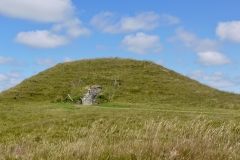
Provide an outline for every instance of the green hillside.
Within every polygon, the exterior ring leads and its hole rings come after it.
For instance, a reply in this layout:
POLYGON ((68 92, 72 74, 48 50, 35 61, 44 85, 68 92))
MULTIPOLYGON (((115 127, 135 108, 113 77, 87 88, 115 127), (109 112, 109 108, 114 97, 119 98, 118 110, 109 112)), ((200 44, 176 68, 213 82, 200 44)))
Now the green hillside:
POLYGON ((57 64, 57 65, 25 80, 18 85, 8 90, 4 91, 0 94, 0 102, 21 102, 32 101, 36 102, 40 101, 53 102, 64 102, 66 99, 66 95, 69 93, 74 100, 81 98, 87 92, 86 87, 93 85, 100 85, 104 88, 99 96, 100 102, 121 105, 133 106, 152 105, 164 105, 166 106, 174 104, 174 106, 183 105, 183 104, 190 107, 204 106, 205 107, 213 107, 234 108, 239 107, 240 95, 219 91, 209 87, 189 78, 149 61, 139 61, 130 59, 110 58, 105 58, 101 59, 89 59, 57 64))
POLYGON ((216 90, 149 61, 138 61, 130 59, 109 58, 105 59, 99 59, 83 60, 59 64, 25 80, 20 84, 10 89, 0 93, 0 159, 61 159, 65 160, 72 159, 240 159, 239 143, 240 139, 240 95, 216 90), (69 101, 65 104, 67 93, 77 102, 87 91, 87 87, 100 84, 103 88, 98 97, 100 104, 91 106, 77 105, 69 101))

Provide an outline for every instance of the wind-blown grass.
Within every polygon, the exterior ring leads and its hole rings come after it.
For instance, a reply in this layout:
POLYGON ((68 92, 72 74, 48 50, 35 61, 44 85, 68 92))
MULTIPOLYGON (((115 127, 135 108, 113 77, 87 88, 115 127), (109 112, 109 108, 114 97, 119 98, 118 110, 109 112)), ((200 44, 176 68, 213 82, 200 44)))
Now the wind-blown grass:
MULTIPOLYGON (((65 104, 29 104, 28 107, 22 105, 12 106, 16 109, 11 109, 5 114, 5 121, 1 121, 0 126, 2 128, 0 136, 0 159, 239 159, 240 151, 240 123, 239 121, 240 115, 238 110, 214 110, 208 113, 170 112, 169 113, 155 109, 152 110, 119 108, 83 107, 65 104), (17 114, 23 114, 20 118, 17 114)), ((1 106, 3 112, 8 106, 1 106)), ((0 118, 4 118, 3 113, 0 118)))
POLYGON ((240 109, 240 95, 216 90, 149 61, 139 61, 128 59, 109 58, 105 59, 82 60, 60 64, 25 80, 20 84, 0 94, 0 159, 192 159, 240 159, 240 109), (88 107, 63 102, 69 93, 74 100, 81 98, 86 92, 87 86, 100 85, 104 88, 99 95, 100 105, 88 107))
POLYGON ((240 154, 239 146, 240 148, 240 130, 239 123, 224 123, 217 127, 214 127, 210 124, 213 122, 204 119, 204 117, 198 117, 188 122, 183 123, 176 118, 171 120, 166 120, 162 119, 157 121, 151 120, 146 121, 139 127, 129 128, 126 126, 113 125, 102 119, 97 120, 85 127, 68 127, 67 131, 65 130, 58 130, 63 134, 67 134, 62 138, 56 139, 53 134, 53 139, 49 139, 45 137, 48 132, 42 135, 35 131, 28 134, 21 134, 18 139, 8 142, 9 143, 0 145, 2 152, 2 158, 12 158, 33 159, 35 158, 42 159, 238 159, 240 154))

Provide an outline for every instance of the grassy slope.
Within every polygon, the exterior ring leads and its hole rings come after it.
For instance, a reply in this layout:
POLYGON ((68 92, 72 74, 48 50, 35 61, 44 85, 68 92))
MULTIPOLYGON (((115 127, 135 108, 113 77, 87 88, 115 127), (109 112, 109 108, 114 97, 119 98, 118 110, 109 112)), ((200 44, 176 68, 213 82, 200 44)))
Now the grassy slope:
POLYGON ((86 92, 86 86, 98 84, 103 86, 102 96, 102 100, 110 98, 111 105, 116 104, 118 105, 139 107, 148 105, 157 106, 161 105, 166 107, 169 106, 180 106, 184 104, 190 107, 198 106, 213 107, 234 108, 239 107, 240 101, 239 95, 232 94, 216 90, 190 79, 175 72, 162 67, 152 62, 146 61, 138 61, 129 59, 110 58, 106 59, 99 59, 83 60, 59 64, 36 75, 30 78, 25 80, 20 84, 0 94, 0 100, 9 102, 10 101, 63 101, 65 98, 67 93, 70 93, 73 98, 82 97, 86 92), (85 85, 80 82, 78 86, 74 87, 79 81, 80 78, 85 85))
POLYGON ((93 59, 60 64, 26 80, 17 86, 0 94, 0 159, 240 159, 239 143, 240 139, 240 124, 239 95, 222 92, 208 87, 181 75, 150 62, 121 59, 93 59), (106 96, 110 93, 110 102, 90 107, 65 103, 48 103, 52 101, 62 101, 71 90, 72 97, 76 97, 86 92, 85 86, 99 84, 103 86, 102 95, 106 96), (86 84, 75 88, 73 86, 78 82, 79 78, 86 84), (116 78, 117 82, 113 90, 112 84, 116 78), (25 102, 23 104, 14 102, 25 102))

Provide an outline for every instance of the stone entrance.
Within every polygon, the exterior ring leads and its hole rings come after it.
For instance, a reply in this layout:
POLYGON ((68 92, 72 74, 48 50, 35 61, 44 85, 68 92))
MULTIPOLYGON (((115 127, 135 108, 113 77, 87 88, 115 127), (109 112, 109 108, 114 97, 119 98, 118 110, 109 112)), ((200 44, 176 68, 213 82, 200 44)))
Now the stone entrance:
POLYGON ((88 90, 88 93, 86 94, 85 95, 82 99, 82 104, 84 105, 88 105, 97 104, 98 102, 98 100, 96 98, 98 94, 102 89, 102 87, 98 85, 93 85, 95 86, 91 86, 88 90))

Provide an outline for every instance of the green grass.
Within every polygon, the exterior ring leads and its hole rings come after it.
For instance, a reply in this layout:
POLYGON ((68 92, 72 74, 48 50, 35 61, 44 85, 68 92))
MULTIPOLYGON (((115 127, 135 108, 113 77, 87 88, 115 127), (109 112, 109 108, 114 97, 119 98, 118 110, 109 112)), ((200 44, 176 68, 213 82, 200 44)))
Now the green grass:
POLYGON ((102 159, 222 159, 240 159, 240 95, 216 90, 149 61, 138 61, 129 59, 111 58, 84 60, 59 64, 53 67, 25 80, 20 84, 10 89, 0 93, 0 159, 102 159), (68 92, 74 100, 81 98, 86 92, 87 86, 96 85, 101 85, 103 89, 98 98, 101 103, 95 106, 84 106, 71 103, 64 103, 68 92))
POLYGON ((21 103, 28 101, 35 102, 45 101, 46 102, 61 102, 65 100, 68 93, 70 93, 71 97, 76 100, 82 97, 87 92, 86 87, 97 84, 103 87, 98 99, 103 103, 110 102, 113 104, 119 105, 137 107, 141 106, 146 107, 149 105, 158 107, 159 105, 167 107, 168 106, 180 106, 183 104, 190 107, 198 108, 203 106, 207 108, 240 108, 240 95, 231 93, 223 92, 217 90, 209 87, 189 78, 167 69, 152 62, 146 61, 139 61, 130 59, 110 58, 105 58, 101 59, 93 59, 62 63, 57 65, 23 81, 22 83, 4 92, 0 93, 0 101, 8 103, 8 102, 21 103))
POLYGON ((240 111, 232 109, 220 109, 216 108, 211 110, 189 110, 183 106, 177 110, 167 110, 163 108, 136 108, 128 108, 119 106, 91 106, 89 107, 78 105, 59 103, 52 104, 48 103, 30 103, 22 105, 13 105, 0 104, 0 159, 240 159, 240 149, 240 124, 239 120, 240 116, 240 111))

